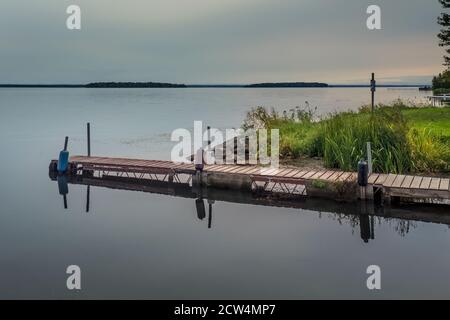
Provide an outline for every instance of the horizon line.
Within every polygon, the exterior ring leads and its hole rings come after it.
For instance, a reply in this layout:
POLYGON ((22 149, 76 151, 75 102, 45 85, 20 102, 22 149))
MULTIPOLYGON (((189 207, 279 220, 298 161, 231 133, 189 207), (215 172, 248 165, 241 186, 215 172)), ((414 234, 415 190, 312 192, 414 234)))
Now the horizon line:
MULTIPOLYGON (((173 83, 146 81, 133 82, 131 81, 98 81, 100 82, 78 83, 0 83, 0 87, 81 87, 88 87, 88 85, 94 83, 98 84, 115 83, 133 83, 138 84, 149 83, 160 84, 181 85, 187 87, 244 87, 257 84, 278 84, 289 83, 293 84, 298 83, 304 83, 306 84, 319 82, 271 82, 249 83, 244 84, 240 83, 192 83, 194 84, 173 83)), ((402 83, 383 82, 377 83, 377 87, 425 87, 432 85, 429 83, 402 83)), ((370 83, 352 83, 348 84, 342 83, 322 83, 325 84, 329 87, 370 87, 370 83)), ((296 88, 295 86, 290 88, 296 88)))

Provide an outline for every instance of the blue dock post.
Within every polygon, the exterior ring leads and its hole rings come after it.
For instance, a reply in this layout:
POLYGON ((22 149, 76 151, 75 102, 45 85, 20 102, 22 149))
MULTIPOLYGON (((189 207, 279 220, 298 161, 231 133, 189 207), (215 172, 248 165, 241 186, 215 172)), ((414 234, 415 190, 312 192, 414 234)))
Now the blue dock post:
POLYGON ((63 174, 67 172, 69 161, 69 152, 67 151, 68 141, 68 137, 65 137, 64 149, 60 152, 59 159, 57 166, 57 170, 59 174, 63 174))

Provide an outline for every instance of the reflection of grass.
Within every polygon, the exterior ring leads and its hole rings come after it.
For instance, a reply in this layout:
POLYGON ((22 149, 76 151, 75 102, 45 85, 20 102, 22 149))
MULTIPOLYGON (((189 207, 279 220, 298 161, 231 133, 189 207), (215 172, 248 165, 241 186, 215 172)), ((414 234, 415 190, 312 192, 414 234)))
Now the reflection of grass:
POLYGON ((373 114, 366 108, 361 108, 359 112, 349 112, 334 114, 319 121, 314 121, 312 111, 291 110, 291 114, 281 116, 275 112, 268 113, 264 108, 256 108, 248 114, 244 127, 253 127, 255 123, 268 128, 278 128, 280 132, 280 153, 283 158, 296 158, 304 156, 315 157, 321 157, 327 167, 345 170, 356 170, 357 163, 361 158, 365 158, 366 142, 370 141, 372 145, 374 171, 381 172, 401 173, 410 172, 440 172, 449 171, 450 155, 450 108, 418 107, 409 107, 399 101, 391 105, 385 106, 378 106, 373 114))

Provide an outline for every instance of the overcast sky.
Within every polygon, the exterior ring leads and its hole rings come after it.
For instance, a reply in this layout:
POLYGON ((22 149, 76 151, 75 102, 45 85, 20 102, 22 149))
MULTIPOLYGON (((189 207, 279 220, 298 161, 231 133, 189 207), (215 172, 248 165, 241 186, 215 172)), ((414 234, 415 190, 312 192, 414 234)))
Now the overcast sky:
POLYGON ((429 81, 432 75, 441 71, 443 50, 439 48, 436 35, 439 30, 436 20, 441 10, 438 0, 175 0, 37 0, 0 0, 0 83, 83 83, 97 81, 155 81, 193 84, 216 83, 241 83, 289 81, 319 81, 331 83, 365 83, 373 70, 383 82, 423 83, 429 81), (369 4, 378 4, 382 10, 382 31, 369 31, 366 27, 366 10, 369 4), (80 5, 82 12, 82 30, 76 31, 66 29, 66 7, 71 4, 80 5))

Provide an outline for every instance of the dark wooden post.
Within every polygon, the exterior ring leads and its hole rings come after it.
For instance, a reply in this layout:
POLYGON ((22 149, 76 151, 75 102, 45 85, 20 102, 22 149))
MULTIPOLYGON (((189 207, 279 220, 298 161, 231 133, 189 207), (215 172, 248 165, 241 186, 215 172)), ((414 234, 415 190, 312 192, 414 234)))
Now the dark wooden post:
POLYGON ((91 155, 91 149, 90 132, 90 124, 88 121, 87 126, 87 154, 89 158, 91 155))
POLYGON ((375 96, 376 86, 375 75, 376 74, 372 73, 371 84, 371 102, 372 112, 374 111, 375 103, 375 96))
POLYGON ((68 138, 66 135, 65 140, 64 147, 63 151, 67 151, 68 145, 68 138))
POLYGON ((208 143, 208 147, 211 143, 211 138, 210 131, 211 127, 209 126, 207 126, 208 143))

